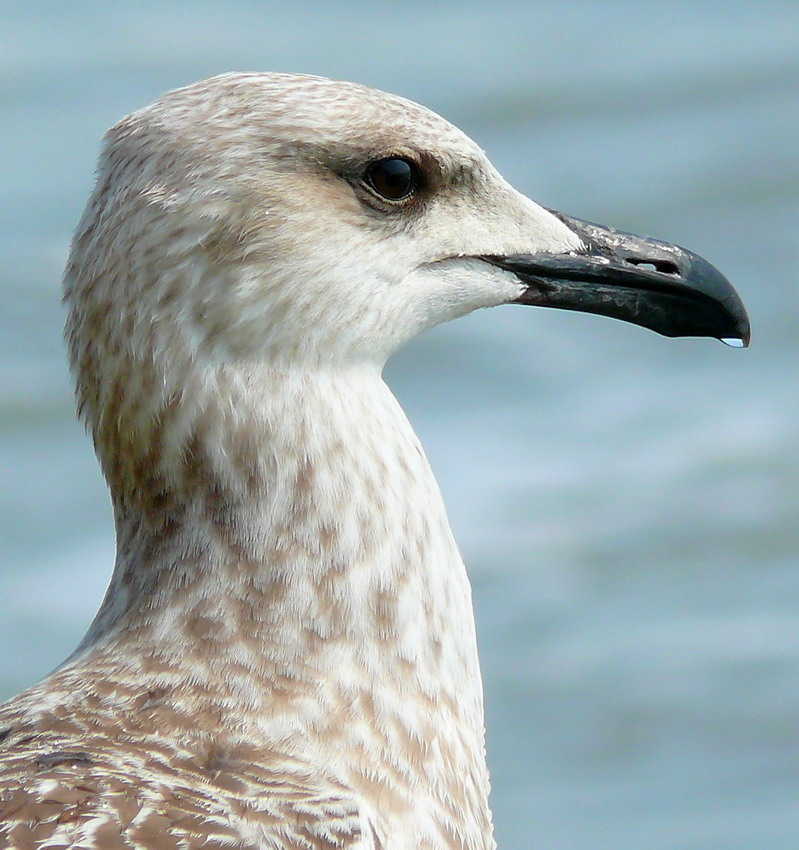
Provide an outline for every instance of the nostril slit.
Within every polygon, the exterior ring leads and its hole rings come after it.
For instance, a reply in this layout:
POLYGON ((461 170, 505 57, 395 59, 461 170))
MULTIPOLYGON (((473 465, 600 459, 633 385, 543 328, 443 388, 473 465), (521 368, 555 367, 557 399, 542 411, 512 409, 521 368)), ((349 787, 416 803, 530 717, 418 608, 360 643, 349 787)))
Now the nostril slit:
POLYGON ((666 274, 679 275, 679 268, 675 263, 669 260, 657 260, 633 258, 628 258, 628 262, 638 267, 666 274))

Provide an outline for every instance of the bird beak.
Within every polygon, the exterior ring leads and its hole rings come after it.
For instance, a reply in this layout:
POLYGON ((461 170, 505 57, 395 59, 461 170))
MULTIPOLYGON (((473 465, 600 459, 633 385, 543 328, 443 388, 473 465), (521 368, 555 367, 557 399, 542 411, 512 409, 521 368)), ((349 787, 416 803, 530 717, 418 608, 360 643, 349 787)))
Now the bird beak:
POLYGON ((482 256, 483 260, 515 274, 527 288, 514 303, 552 307, 604 315, 643 326, 668 337, 689 336, 714 337, 736 347, 746 347, 750 339, 749 319, 741 299, 724 275, 698 255, 672 244, 619 231, 550 211, 579 236, 584 248, 567 254, 541 253, 532 255, 482 256))

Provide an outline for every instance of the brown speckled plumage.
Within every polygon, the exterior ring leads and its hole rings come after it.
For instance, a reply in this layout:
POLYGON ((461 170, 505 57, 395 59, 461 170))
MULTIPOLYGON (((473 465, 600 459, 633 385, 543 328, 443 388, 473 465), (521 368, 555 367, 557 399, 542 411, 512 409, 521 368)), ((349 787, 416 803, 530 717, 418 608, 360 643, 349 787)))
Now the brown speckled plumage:
POLYGON ((493 846, 483 734, 482 697, 469 586, 433 476, 410 426, 379 375, 389 353, 426 328, 474 309, 509 302, 523 288, 514 276, 469 257, 536 250, 572 251, 578 240, 560 221, 511 189, 463 134, 420 106, 361 87, 313 78, 266 74, 223 76, 171 94, 119 123, 107 136, 96 185, 76 233, 65 277, 67 335, 79 403, 111 490, 119 549, 107 598, 82 643, 58 671, 0 708, 0 846, 9 850, 210 850, 216 848, 295 850, 490 850, 493 846), (410 153, 428 162, 429 182, 423 202, 400 209, 381 206, 355 178, 371 160, 410 153))

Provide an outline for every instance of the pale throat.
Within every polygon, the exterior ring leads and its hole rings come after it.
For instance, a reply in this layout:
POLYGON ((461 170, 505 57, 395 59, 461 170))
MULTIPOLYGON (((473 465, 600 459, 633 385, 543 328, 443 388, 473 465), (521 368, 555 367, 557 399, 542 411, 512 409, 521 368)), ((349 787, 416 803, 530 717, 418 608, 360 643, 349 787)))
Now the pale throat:
POLYGON ((113 462, 103 458, 115 508, 118 543, 117 564, 106 600, 82 646, 87 648, 124 631, 184 654, 193 632, 207 631, 218 645, 246 647, 263 672, 305 665, 355 664, 361 675, 377 680, 398 669, 432 698, 441 693, 467 694, 468 713, 481 717, 480 686, 470 587, 449 527, 440 492, 415 434, 376 368, 363 366, 278 370, 263 366, 227 367, 186 380, 177 398, 132 399, 139 434, 143 433, 142 410, 151 405, 150 430, 135 447, 128 438, 120 445, 98 445, 98 454, 116 452, 113 462))

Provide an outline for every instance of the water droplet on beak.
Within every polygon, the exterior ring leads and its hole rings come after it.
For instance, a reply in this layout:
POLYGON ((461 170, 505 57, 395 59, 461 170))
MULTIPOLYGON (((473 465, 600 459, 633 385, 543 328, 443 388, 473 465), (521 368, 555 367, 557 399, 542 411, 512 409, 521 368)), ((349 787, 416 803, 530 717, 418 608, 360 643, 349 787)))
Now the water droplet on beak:
POLYGON ((722 338, 721 342, 728 346, 735 348, 744 348, 744 343, 742 339, 738 338, 722 338))

